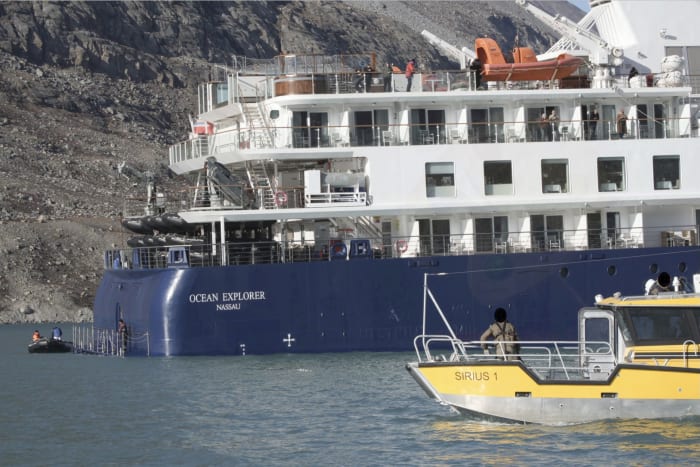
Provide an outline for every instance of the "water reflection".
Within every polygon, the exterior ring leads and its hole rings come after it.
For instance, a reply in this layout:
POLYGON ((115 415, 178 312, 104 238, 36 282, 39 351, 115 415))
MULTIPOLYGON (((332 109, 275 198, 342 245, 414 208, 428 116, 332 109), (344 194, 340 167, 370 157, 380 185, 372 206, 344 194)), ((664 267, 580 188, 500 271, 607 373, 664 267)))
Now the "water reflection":
POLYGON ((656 463, 682 463, 690 459, 696 459, 700 453, 700 417, 681 419, 647 420, 615 420, 575 425, 559 426, 530 425, 484 422, 471 419, 456 414, 450 417, 442 417, 432 423, 428 442, 449 442, 460 443, 469 448, 459 452, 450 450, 439 458, 442 463, 477 461, 489 464, 518 464, 550 462, 555 460, 593 465, 602 462, 642 463, 650 454, 656 463))
POLYGON ((690 418, 678 419, 646 420, 640 419, 599 422, 571 427, 571 430, 580 432, 591 431, 603 436, 615 436, 619 441, 619 449, 626 451, 645 450, 649 451, 680 450, 684 451, 686 455, 691 455, 697 456, 700 452, 700 417, 688 417, 690 418))

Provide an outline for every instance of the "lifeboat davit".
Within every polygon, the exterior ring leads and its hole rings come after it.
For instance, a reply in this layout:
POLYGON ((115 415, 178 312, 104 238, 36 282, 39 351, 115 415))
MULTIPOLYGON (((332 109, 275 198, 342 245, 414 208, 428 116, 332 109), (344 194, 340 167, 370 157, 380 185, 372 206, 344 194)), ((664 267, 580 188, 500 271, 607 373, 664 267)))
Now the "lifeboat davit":
POLYGON ((482 67, 482 81, 525 81, 561 79, 574 74, 584 62, 582 58, 573 56, 565 53, 561 54, 555 59, 543 61, 538 61, 532 49, 528 47, 515 48, 513 52, 514 63, 507 63, 498 45, 492 38, 478 38, 475 43, 477 55, 482 67))

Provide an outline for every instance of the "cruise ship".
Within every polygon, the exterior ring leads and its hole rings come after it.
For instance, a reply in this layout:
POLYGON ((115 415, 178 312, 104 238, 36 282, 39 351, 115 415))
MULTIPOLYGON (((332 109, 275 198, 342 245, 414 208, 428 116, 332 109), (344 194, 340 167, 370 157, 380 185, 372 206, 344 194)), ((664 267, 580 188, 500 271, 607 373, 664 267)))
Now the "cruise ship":
POLYGON ((149 177, 144 198, 129 203, 122 224, 130 235, 126 246, 104 252, 104 275, 95 297, 93 334, 113 332, 122 318, 128 329, 127 355, 236 355, 277 353, 412 350, 414 335, 440 332, 421 320, 424 274, 462 273, 439 292, 444 313, 460 339, 477 339, 499 306, 506 309, 522 339, 576 339, 575 309, 592 304, 595 294, 642 293, 640 284, 664 271, 679 279, 700 269, 697 229, 700 219, 698 116, 700 45, 692 18, 700 17, 700 3, 677 0, 590 0, 590 11, 578 22, 552 16, 523 0, 521 6, 562 34, 559 42, 540 56, 522 45, 506 53, 489 38, 474 38, 474 48, 457 47, 424 30, 425 40, 456 62, 454 70, 418 70, 409 78, 403 70, 390 69, 381 53, 361 55, 286 54, 264 60, 237 57, 221 79, 198 86, 198 107, 186 140, 169 148, 169 168, 184 180, 181 192, 165 192, 149 177))

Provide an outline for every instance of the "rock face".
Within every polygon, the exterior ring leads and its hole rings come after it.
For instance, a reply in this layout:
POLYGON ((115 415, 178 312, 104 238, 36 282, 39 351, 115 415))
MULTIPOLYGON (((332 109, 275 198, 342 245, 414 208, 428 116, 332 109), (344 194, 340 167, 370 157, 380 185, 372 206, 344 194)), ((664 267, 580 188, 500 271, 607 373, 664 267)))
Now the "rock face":
MULTIPOLYGON (((446 69, 456 66, 423 40, 419 33, 425 28, 457 46, 473 47, 474 37, 485 35, 496 39, 504 50, 509 50, 517 34, 519 40, 542 52, 557 40, 554 33, 511 2, 431 1, 215 2, 0 2, 0 221, 0 323, 90 320, 92 303, 102 270, 102 250, 123 243, 128 236, 118 224, 125 197, 143 192, 137 181, 120 176, 116 168, 122 161, 135 168, 154 172, 163 186, 177 186, 167 168, 167 146, 183 139, 189 127, 188 116, 196 110, 196 84, 215 75, 221 65, 230 64, 234 55, 266 59, 282 52, 357 53, 376 51, 380 60, 401 63, 414 56, 425 68, 446 69)), ((540 2, 576 21, 582 13, 566 2, 540 2)))

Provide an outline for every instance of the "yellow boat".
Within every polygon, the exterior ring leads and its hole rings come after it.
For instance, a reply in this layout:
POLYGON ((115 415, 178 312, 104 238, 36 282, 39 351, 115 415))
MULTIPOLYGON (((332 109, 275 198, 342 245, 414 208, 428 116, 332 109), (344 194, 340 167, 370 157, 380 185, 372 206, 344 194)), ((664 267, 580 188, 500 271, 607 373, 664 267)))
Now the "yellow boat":
POLYGON ((484 355, 481 341, 464 341, 457 338, 428 287, 425 279, 424 322, 427 299, 431 300, 446 326, 448 335, 419 335, 414 340, 418 361, 407 364, 408 371, 429 396, 465 414, 486 420, 549 424, 569 424, 621 418, 668 418, 700 415, 700 293, 666 292, 659 295, 598 297, 595 306, 582 308, 578 314, 578 341, 518 341, 519 352, 505 360, 498 357, 511 342, 488 343, 505 347, 484 355))

